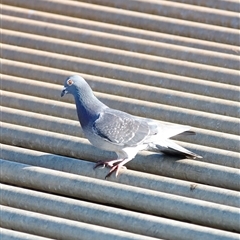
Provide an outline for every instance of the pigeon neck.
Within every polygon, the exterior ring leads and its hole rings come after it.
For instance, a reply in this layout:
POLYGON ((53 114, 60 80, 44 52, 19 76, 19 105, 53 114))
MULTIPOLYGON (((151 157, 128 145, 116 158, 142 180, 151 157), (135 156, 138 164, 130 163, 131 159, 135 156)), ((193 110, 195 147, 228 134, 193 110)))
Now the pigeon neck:
POLYGON ((81 94, 79 91, 75 96, 75 101, 77 110, 78 118, 82 127, 83 128, 88 125, 90 120, 92 121, 98 118, 99 115, 101 110, 106 107, 106 106, 95 97, 92 91, 86 90, 88 91, 81 91, 81 94))

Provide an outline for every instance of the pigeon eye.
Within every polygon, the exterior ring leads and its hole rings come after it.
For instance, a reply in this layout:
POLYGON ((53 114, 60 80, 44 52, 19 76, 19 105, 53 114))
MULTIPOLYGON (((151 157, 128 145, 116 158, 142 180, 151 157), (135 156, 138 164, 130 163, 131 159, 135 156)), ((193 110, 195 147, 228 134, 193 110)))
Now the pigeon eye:
POLYGON ((69 79, 68 81, 67 79, 67 83, 69 86, 73 84, 73 80, 69 79))

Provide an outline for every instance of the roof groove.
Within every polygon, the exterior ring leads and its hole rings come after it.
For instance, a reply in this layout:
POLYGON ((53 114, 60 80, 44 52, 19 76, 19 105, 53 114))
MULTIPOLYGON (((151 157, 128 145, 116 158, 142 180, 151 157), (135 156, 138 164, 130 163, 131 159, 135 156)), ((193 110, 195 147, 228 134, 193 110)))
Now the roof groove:
POLYGON ((127 26, 117 26, 113 24, 106 23, 71 17, 72 16, 64 16, 57 14, 49 13, 38 11, 30 11, 26 9, 3 5, 2 8, 2 13, 8 15, 12 17, 18 17, 18 21, 20 20, 19 18, 36 20, 40 22, 44 22, 63 25, 71 27, 80 28, 101 32, 109 33, 121 36, 134 37, 135 40, 142 39, 154 41, 176 45, 178 45, 200 49, 204 49, 212 51, 221 52, 230 54, 234 55, 238 55, 239 51, 238 47, 230 45, 219 43, 213 43, 209 41, 200 40, 179 36, 178 36, 151 31, 144 29, 135 31, 135 29, 127 26))
POLYGON ((176 1, 154 0, 83 0, 79 1, 67 0, 1 0, 1 65, 0 164, 1 168, 0 189, 1 218, 0 229, 3 239, 46 239, 120 240, 133 239, 228 240, 239 239, 240 141, 240 102, 239 15, 240 5, 238 0, 180 0, 176 1), (118 178, 113 177, 103 180, 109 168, 93 169, 95 162, 117 158, 115 153, 97 149, 88 142, 79 125, 73 100, 69 95, 61 100, 60 95, 65 77, 78 73, 87 80, 98 98, 111 107, 139 116, 151 118, 160 122, 190 125, 197 135, 173 137, 176 143, 202 156, 202 159, 188 159, 146 151, 140 152, 135 159, 127 164, 128 169, 122 169, 118 178))
POLYGON ((239 63, 239 59, 237 56, 221 53, 222 54, 210 51, 197 50, 193 48, 184 48, 163 43, 159 44, 159 43, 154 46, 149 47, 149 42, 143 40, 141 43, 137 44, 135 40, 131 38, 131 42, 139 46, 134 49, 130 48, 130 39, 123 39, 122 44, 123 49, 120 50, 106 46, 99 46, 82 43, 78 43, 66 40, 55 39, 50 37, 45 37, 38 35, 20 33, 16 33, 13 31, 2 29, 2 43, 9 44, 21 47, 27 47, 32 49, 61 54, 96 60, 99 61, 119 64, 124 65, 133 65, 134 63, 140 66, 142 60, 145 64, 140 67, 147 68, 154 70, 157 69, 156 64, 161 64, 161 62, 167 61, 173 59, 213 66, 238 70, 240 69, 239 63), (128 42, 129 46, 123 44, 128 42), (124 58, 124 62, 120 60, 124 58), (149 62, 147 66, 145 62, 149 62), (145 45, 148 48, 144 48, 145 45), (129 51, 133 50, 133 52, 129 51))
MULTIPOLYGON (((119 25, 129 26, 142 29, 143 28, 158 32, 163 32, 171 34, 212 41, 217 42, 225 42, 226 44, 239 45, 237 30, 233 29, 216 26, 212 29, 211 25, 201 23, 197 23, 178 19, 178 21, 170 18, 141 13, 134 12, 121 9, 120 10, 103 6, 96 5, 66 0, 60 2, 56 0, 43 0, 40 2, 30 3, 26 0, 20 0, 16 6, 25 7, 32 9, 39 9, 47 12, 52 8, 54 13, 60 13, 63 7, 65 10, 64 14, 71 16, 85 18, 91 20, 112 23, 119 25), (227 32, 228 38, 223 37, 227 32)), ((7 0, 7 4, 15 3, 15 0, 7 0)), ((3 1, 4 4, 6 0, 3 1)))
POLYGON ((56 53, 48 54, 48 52, 10 45, 6 44, 2 44, 1 58, 18 61, 22 61, 28 63, 56 68, 57 63, 61 69, 68 70, 74 72, 78 72, 80 68, 83 73, 106 76, 107 77, 115 77, 119 79, 127 78, 147 78, 158 77, 159 72, 164 73, 178 74, 181 76, 189 77, 223 83, 238 86, 239 84, 239 71, 230 69, 221 68, 183 61, 164 59, 156 66, 154 70, 150 69, 144 69, 139 65, 140 69, 134 66, 128 66, 120 64, 110 63, 72 56, 63 55, 56 53), (14 53, 22 53, 20 54, 16 54, 14 53), (159 67, 157 72, 157 66, 159 67))
MULTIPOLYGON (((199 95, 207 96, 234 101, 240 101, 239 93, 239 89, 235 86, 230 85, 226 84, 218 83, 202 80, 180 76, 168 74, 161 74, 160 78, 142 79, 130 79, 135 84, 140 84, 147 88, 149 86, 158 88, 171 89, 177 91, 192 93, 199 95)), ((1 59, 1 63, 3 67, 2 70, 4 74, 13 75, 19 77, 41 81, 46 82, 55 83, 59 84, 59 80, 73 73, 74 72, 69 71, 65 71, 61 69, 56 69, 48 67, 40 66, 34 64, 24 63, 16 61, 12 61, 7 59, 1 59)), ((89 81, 99 81, 104 82, 107 80, 120 83, 123 82, 126 84, 128 83, 129 79, 124 79, 120 80, 115 78, 109 78, 96 76, 82 73, 82 76, 89 81)))

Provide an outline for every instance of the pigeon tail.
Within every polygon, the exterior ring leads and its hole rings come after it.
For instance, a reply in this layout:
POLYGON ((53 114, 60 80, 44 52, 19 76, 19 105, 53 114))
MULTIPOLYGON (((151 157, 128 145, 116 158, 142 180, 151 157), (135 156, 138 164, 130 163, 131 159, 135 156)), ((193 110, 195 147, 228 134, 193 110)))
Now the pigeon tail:
MULTIPOLYGON (((170 124, 159 124, 157 125, 158 133, 153 139, 152 137, 153 142, 156 142, 161 141, 165 139, 168 139, 174 136, 182 134, 187 135, 192 133, 194 132, 190 131, 191 127, 189 126, 184 125, 170 124), (155 137, 155 141, 154 139, 155 137)), ((152 124, 151 122, 150 125, 152 124)))
POLYGON ((169 139, 164 141, 164 144, 155 144, 154 149, 155 150, 156 150, 169 155, 175 155, 184 156, 191 159, 202 158, 201 156, 194 153, 186 149, 172 141, 172 140, 169 139))

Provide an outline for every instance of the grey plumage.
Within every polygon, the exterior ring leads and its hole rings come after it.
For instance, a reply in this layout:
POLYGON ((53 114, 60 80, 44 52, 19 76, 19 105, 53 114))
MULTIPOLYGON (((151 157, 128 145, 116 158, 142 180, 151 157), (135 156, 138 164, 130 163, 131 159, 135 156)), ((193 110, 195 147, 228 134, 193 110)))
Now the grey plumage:
POLYGON ((100 114, 98 119, 94 122, 93 129, 95 133, 100 135, 107 140, 113 143, 113 144, 117 144, 123 147, 129 146, 135 146, 142 142, 148 135, 153 135, 157 133, 157 128, 152 128, 148 125, 146 121, 141 120, 134 118, 128 114, 123 112, 112 109, 107 108, 100 114))
POLYGON ((168 138, 170 138, 179 134, 193 134, 189 126, 175 125, 171 124, 160 124, 153 120, 144 118, 137 117, 121 111, 109 108, 95 97, 90 87, 84 79, 77 74, 66 79, 61 95, 62 96, 68 93, 73 95, 76 103, 77 113, 79 120, 85 135, 92 144, 96 147, 111 151, 115 151, 118 155, 118 159, 105 162, 99 162, 96 166, 102 165, 112 167, 109 173, 106 177, 110 176, 112 172, 116 171, 116 176, 120 168, 129 161, 134 158, 138 151, 146 149, 152 149, 167 153, 173 153, 183 155, 189 158, 200 158, 202 157, 180 146, 168 138))

